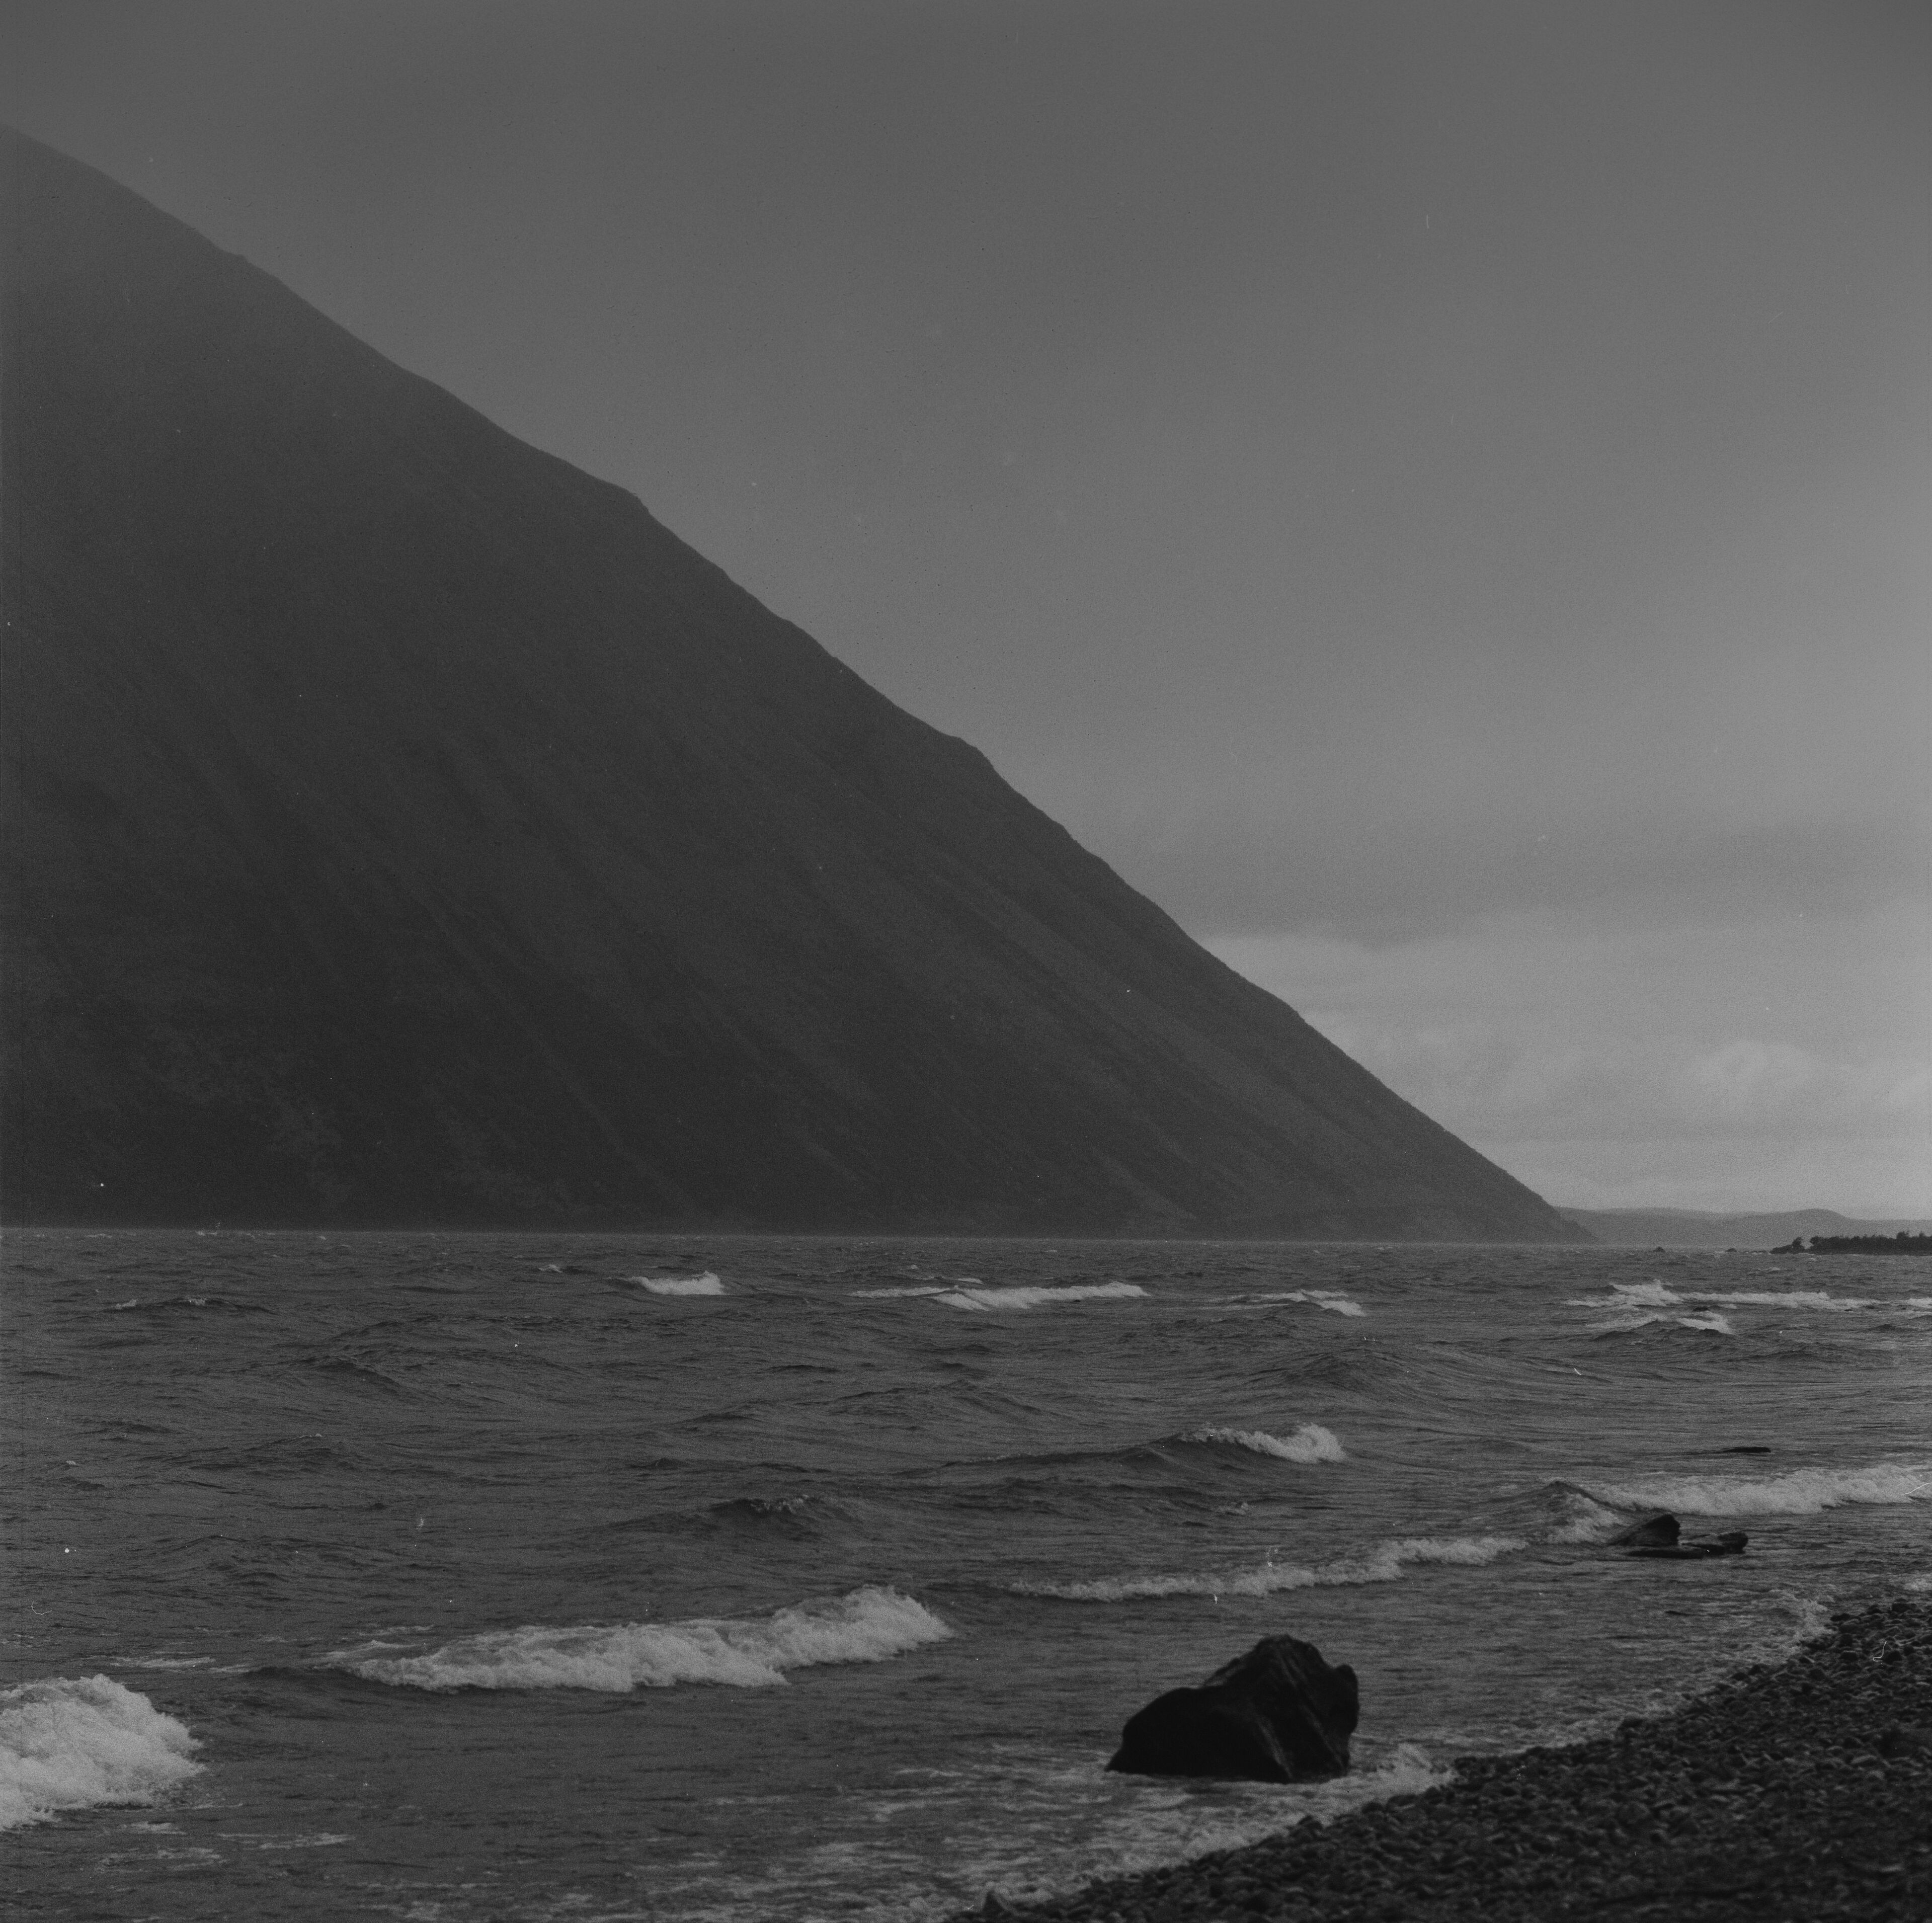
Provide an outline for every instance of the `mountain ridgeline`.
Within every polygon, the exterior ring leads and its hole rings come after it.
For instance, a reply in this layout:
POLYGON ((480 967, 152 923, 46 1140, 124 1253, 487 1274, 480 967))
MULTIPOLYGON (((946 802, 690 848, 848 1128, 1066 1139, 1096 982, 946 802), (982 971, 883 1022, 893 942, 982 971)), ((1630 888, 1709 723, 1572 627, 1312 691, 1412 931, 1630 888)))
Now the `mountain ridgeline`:
POLYGON ((657 523, 632 496, 528 446, 357 341, 267 276, 90 170, 11 134, 4 138, 4 512, 6 846, 3 1210, 11 1222, 595 1226, 1552 1240, 1588 1239, 1520 1184, 1389 1092, 1274 998, 1234 975, 1004 782, 980 753, 904 713, 657 523))

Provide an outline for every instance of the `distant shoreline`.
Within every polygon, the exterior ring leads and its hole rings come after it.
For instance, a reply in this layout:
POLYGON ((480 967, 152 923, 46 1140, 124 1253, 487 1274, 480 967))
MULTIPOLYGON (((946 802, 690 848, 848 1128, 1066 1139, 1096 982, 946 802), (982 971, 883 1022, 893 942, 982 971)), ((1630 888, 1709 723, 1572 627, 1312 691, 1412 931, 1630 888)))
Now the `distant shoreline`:
POLYGON ((1484 1923, 1550 1923, 1556 1918, 1651 1918, 1656 1923, 1814 1923, 1823 1918, 1904 1919, 1932 1915, 1932 1598, 1913 1596, 1834 1618, 1828 1632, 1778 1665, 1748 1669, 1665 1718, 1628 1719, 1612 1735, 1569 1747, 1460 1760, 1454 1783, 1360 1808, 1323 1826, 1309 1821, 1277 1837, 1041 1902, 961 1912, 1058 1923, 1225 1923, 1250 1917, 1306 1923, 1483 1918, 1484 1923))
POLYGON ((1835 1254, 1876 1254, 1932 1256, 1932 1234, 1912 1234, 1902 1231, 1894 1235, 1814 1236, 1808 1246, 1802 1238, 1771 1252, 1776 1253, 1835 1254))

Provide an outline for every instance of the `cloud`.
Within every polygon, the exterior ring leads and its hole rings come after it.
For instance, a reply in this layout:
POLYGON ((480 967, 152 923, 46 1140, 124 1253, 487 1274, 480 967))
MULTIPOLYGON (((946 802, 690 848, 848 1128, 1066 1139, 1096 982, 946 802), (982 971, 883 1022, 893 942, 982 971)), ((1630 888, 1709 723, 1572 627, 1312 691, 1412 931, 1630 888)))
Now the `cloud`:
POLYGON ((1081 841, 1198 935, 1221 938, 1293 932, 1379 944, 1442 937, 1500 914, 1593 910, 1654 921, 1742 923, 1807 918, 1857 918, 1932 893, 1932 840, 1915 820, 1874 817, 1724 824, 1646 818, 1637 805, 1582 822, 1535 812, 1489 821, 1421 809, 1400 822, 1334 821, 1307 808, 1257 808, 1232 800, 1168 812, 1156 802, 1111 810, 1088 795, 1060 815, 1081 841))
POLYGON ((1208 945, 1237 970, 1274 992, 1405 1097, 1554 1200, 1578 1205, 1670 1205, 1747 1209, 1823 1205, 1867 1215, 1932 1214, 1932 987, 1922 958, 1932 946, 1932 913, 1898 905, 1854 916, 1712 924, 1618 923, 1587 911, 1490 914, 1426 938, 1393 944, 1300 933, 1214 939, 1208 945))

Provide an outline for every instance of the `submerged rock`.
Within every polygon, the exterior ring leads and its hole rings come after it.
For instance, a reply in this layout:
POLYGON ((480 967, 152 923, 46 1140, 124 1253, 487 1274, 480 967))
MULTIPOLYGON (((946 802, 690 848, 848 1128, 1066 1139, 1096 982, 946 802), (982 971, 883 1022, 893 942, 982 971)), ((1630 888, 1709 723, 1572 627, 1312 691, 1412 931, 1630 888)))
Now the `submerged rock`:
POLYGON ((1694 1559, 1743 1553, 1749 1540, 1745 1532, 1730 1532, 1714 1537, 1690 1539, 1669 1545, 1634 1546, 1630 1552, 1633 1555, 1655 1558, 1694 1559))
POLYGON ((1358 1720, 1358 1679, 1348 1665, 1329 1666, 1313 1646, 1285 1635, 1267 1638, 1214 1673, 1200 1687, 1174 1689, 1160 1696, 1129 1720, 1108 1770, 1124 1773, 1286 1782, 1335 1776, 1349 1768, 1348 1741, 1358 1720))

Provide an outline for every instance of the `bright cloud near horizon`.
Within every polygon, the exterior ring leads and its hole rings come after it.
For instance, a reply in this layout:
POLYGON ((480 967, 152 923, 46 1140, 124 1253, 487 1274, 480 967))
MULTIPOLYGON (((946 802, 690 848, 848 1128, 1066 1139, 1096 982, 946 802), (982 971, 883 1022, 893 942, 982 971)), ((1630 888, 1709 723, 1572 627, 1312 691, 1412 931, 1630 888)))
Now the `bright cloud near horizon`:
POLYGON ((520 436, 635 491, 662 520, 910 711, 982 747, 1005 776, 1231 964, 1285 998, 1404 1095, 1559 1204, 1932 1214, 1932 384, 1927 381, 1932 12, 1858 0, 306 0, 6 4, 0 116, 132 186, 520 436))

